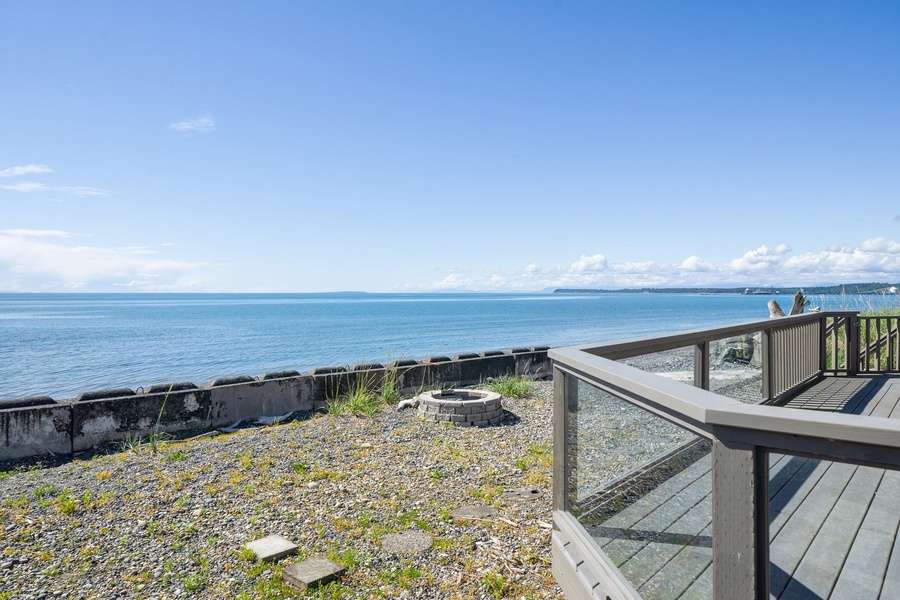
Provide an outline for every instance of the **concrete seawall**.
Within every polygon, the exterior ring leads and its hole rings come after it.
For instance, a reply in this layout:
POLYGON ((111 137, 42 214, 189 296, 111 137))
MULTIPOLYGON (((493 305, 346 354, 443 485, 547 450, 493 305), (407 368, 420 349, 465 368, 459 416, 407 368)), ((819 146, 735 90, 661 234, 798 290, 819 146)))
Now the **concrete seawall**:
POLYGON ((71 400, 57 401, 47 397, 0 400, 0 460, 52 453, 70 453, 84 451, 99 443, 121 440, 129 436, 146 436, 159 423, 159 431, 171 432, 220 426, 247 419, 311 410, 325 406, 328 399, 344 393, 360 380, 379 388, 385 372, 396 371, 399 386, 407 393, 425 388, 473 385, 487 379, 510 375, 533 377, 550 376, 552 369, 545 346, 457 355, 453 357, 435 356, 422 361, 404 360, 385 365, 371 364, 318 368, 303 374, 292 371, 266 373, 255 377, 245 376, 218 378, 201 387, 185 381, 170 385, 157 385, 136 391, 125 388, 86 392, 71 400))

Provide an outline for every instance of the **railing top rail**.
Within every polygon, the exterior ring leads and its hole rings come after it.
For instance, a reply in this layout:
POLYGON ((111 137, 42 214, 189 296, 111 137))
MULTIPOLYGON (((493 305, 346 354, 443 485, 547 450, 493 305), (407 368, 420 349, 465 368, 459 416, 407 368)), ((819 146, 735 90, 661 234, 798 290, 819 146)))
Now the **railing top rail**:
POLYGON ((666 334, 646 336, 632 339, 580 345, 568 347, 580 351, 614 360, 673 349, 765 330, 776 330, 811 321, 837 316, 853 315, 858 313, 839 311, 831 311, 783 317, 775 319, 766 319, 710 328, 706 328, 666 334))
POLYGON ((579 347, 551 349, 548 356, 562 369, 606 387, 613 388, 618 395, 696 431, 710 432, 717 427, 722 427, 781 435, 786 438, 802 437, 900 449, 900 420, 885 418, 747 404, 698 388, 684 384, 589 353, 579 347))

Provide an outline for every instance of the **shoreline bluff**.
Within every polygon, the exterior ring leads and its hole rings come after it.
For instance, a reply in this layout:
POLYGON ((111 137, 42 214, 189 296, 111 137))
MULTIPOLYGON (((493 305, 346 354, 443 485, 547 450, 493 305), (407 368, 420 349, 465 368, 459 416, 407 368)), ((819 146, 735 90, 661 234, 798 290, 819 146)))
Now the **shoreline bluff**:
POLYGON ((36 458, 0 463, 0 598, 213 598, 304 597, 280 587, 281 568, 320 554, 348 568, 341 581, 314 597, 341 598, 563 598, 550 570, 552 443, 552 382, 536 382, 531 394, 524 399, 503 398, 504 417, 501 425, 483 428, 457 428, 419 419, 414 412, 385 407, 373 419, 311 412, 290 423, 170 444, 153 453, 149 446, 80 458, 56 458, 39 468, 36 458), (243 544, 275 533, 299 545, 299 553, 272 563, 258 563, 242 552, 243 544), (383 536, 411 531, 425 533, 433 539, 431 548, 417 554, 393 553, 382 545, 383 536), (498 514, 483 520, 455 521, 449 513, 467 505, 489 505, 498 514), (525 488, 540 490, 536 496, 513 493, 525 488))

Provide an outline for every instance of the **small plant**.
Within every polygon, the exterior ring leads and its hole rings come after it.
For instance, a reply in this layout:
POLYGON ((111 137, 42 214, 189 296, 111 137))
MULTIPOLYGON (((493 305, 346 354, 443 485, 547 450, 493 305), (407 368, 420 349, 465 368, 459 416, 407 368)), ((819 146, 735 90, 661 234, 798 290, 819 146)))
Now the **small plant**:
POLYGON ((532 444, 527 451, 527 457, 533 461, 531 462, 540 462, 543 466, 548 467, 552 466, 552 450, 551 446, 543 444, 532 444))
POLYGON ((255 562, 257 558, 256 553, 251 549, 247 547, 242 547, 239 553, 239 558, 246 562, 255 562))
POLYGON ((347 569, 352 569, 356 567, 358 563, 358 552, 353 548, 349 548, 339 553, 333 552, 328 553, 328 558, 339 564, 347 569))
POLYGON ((180 579, 184 585, 185 590, 190 593, 196 592, 202 589, 205 585, 205 577, 201 574, 192 574, 194 575, 184 576, 180 579))
POLYGON ((361 372, 350 386, 346 397, 347 409, 350 413, 359 416, 366 416, 371 418, 376 414, 379 407, 379 397, 375 395, 372 377, 368 372, 361 372))
POLYGON ((187 456, 186 452, 179 450, 171 450, 163 459, 164 461, 171 462, 179 461, 184 460, 187 456))
POLYGON ((522 398, 528 395, 532 390, 534 386, 533 382, 522 377, 503 376, 487 383, 486 387, 491 391, 500 394, 501 396, 515 398, 522 398))
POLYGON ((144 443, 141 437, 136 435, 129 435, 119 444, 120 450, 124 452, 130 451, 136 454, 140 454, 142 452, 144 443))
POLYGON ((300 475, 306 475, 309 471, 309 464, 306 462, 297 462, 299 463, 294 463, 291 467, 294 472, 300 475))
POLYGON ((399 374, 397 369, 385 369, 383 376, 380 394, 382 404, 394 404, 400 401, 402 397, 401 390, 399 386, 399 374))
POLYGON ((431 470, 428 474, 430 478, 438 480, 442 478, 443 478, 444 474, 440 469, 431 470))
POLYGON ((348 413, 347 403, 345 401, 335 398, 337 399, 326 400, 327 413, 333 416, 336 416, 348 413))
POLYGON ((159 450, 163 449, 166 445, 165 442, 172 439, 172 435, 167 433, 158 431, 158 423, 154 430, 149 433, 147 437, 147 445, 150 447, 153 454, 157 454, 159 450))
POLYGON ((77 510, 77 500, 72 496, 70 488, 66 488, 57 496, 57 505, 61 513, 65 515, 69 515, 73 513, 77 510))
POLYGON ((156 423, 148 438, 148 442, 151 448, 153 454, 156 454, 162 442, 172 437, 168 434, 164 433, 160 431, 161 418, 169 396, 174 388, 175 383, 173 382, 169 387, 163 400, 157 419, 156 423))
POLYGON ((529 467, 530 463, 527 459, 519 457, 515 459, 515 464, 518 469, 524 472, 529 467))
POLYGON ((56 487, 50 484, 42 484, 35 488, 32 493, 33 497, 37 499, 39 506, 44 507, 49 506, 49 501, 45 498, 56 495, 58 491, 56 487))
POLYGON ((240 465, 244 470, 249 469, 252 465, 253 461, 251 451, 248 449, 237 455, 238 461, 240 465))
POLYGON ((508 585, 504 577, 498 574, 491 572, 487 572, 482 579, 482 584, 487 590, 489 594, 495 598, 502 598, 506 590, 508 585))

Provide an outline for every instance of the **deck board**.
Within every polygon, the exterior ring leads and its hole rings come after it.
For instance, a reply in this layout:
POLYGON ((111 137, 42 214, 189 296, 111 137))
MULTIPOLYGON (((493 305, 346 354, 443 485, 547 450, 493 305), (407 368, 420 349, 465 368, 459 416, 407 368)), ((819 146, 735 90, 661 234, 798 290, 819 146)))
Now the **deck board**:
POLYGON ((782 485, 772 486, 773 479, 770 474, 769 532, 770 538, 774 538, 820 480, 827 468, 818 461, 802 457, 784 457, 792 466, 790 477, 780 478, 776 476, 773 481, 782 485))
MULTIPOLYGON (((696 504, 688 510, 670 526, 665 529, 661 540, 647 544, 638 552, 621 565, 620 569, 634 586, 639 588, 658 572, 664 569, 685 546, 704 544, 704 537, 710 541, 706 545, 711 547, 711 533, 703 534, 710 525, 711 505, 711 477, 698 480, 698 487, 703 495, 698 500, 696 504)), ((709 563, 708 558, 699 571, 693 574, 695 578, 709 563)))
POLYGON ((898 498, 900 498, 900 473, 886 470, 880 483, 855 540, 846 562, 843 567, 831 595, 837 598, 878 598, 888 566, 888 561, 896 539, 897 530, 900 525, 900 510, 898 510, 898 498))
MULTIPOLYGON (((813 539, 784 591, 779 597, 783 600, 799 600, 809 598, 809 593, 818 598, 828 598, 854 543, 854 533, 859 530, 883 473, 881 469, 858 467, 853 470, 852 477, 841 494, 836 497, 832 508, 813 539)), ((839 465, 833 463, 831 471, 839 465)), ((807 512, 805 504, 802 512, 807 512)), ((779 564, 773 557, 772 562, 779 564)))
MULTIPOLYGON (((648 581, 638 589, 645 600, 667 600, 673 598, 679 598, 705 576, 708 580, 708 590, 712 589, 712 572, 710 568, 712 561, 711 546, 705 546, 701 544, 690 544, 684 546, 648 581)), ((712 533, 712 526, 710 522, 700 533, 699 537, 711 539, 712 533)), ((694 592, 701 590, 698 585, 694 592)))
POLYGON ((900 417, 900 413, 897 412, 897 406, 900 401, 900 382, 885 385, 879 397, 877 405, 873 409, 870 414, 873 416, 888 418, 895 418, 900 417))
MULTIPOLYGON (((711 471, 707 471, 699 477, 680 487, 679 491, 661 505, 651 506, 647 503, 639 502, 632 505, 637 513, 644 512, 646 516, 636 521, 630 518, 627 525, 619 530, 608 529, 603 537, 609 536, 607 542, 602 545, 604 550, 617 566, 621 566, 651 543, 657 544, 672 539, 684 539, 684 536, 666 535, 665 532, 709 494, 711 489, 711 471)), ((685 535, 698 535, 699 529, 692 532, 685 532, 685 535)), ((681 485, 685 481, 673 481, 673 485, 681 485)), ((712 463, 708 458, 698 462, 712 463)))
POLYGON ((770 573, 770 589, 775 598, 780 597, 799 568, 815 538, 820 531, 852 477, 857 467, 853 465, 837 463, 819 465, 825 468, 825 472, 797 509, 793 511, 787 521, 774 538, 770 537, 770 561, 774 567, 770 573))
POLYGON ((679 600, 708 600, 713 597, 712 588, 712 566, 710 561, 710 565, 706 569, 691 585, 684 593, 679 600))

